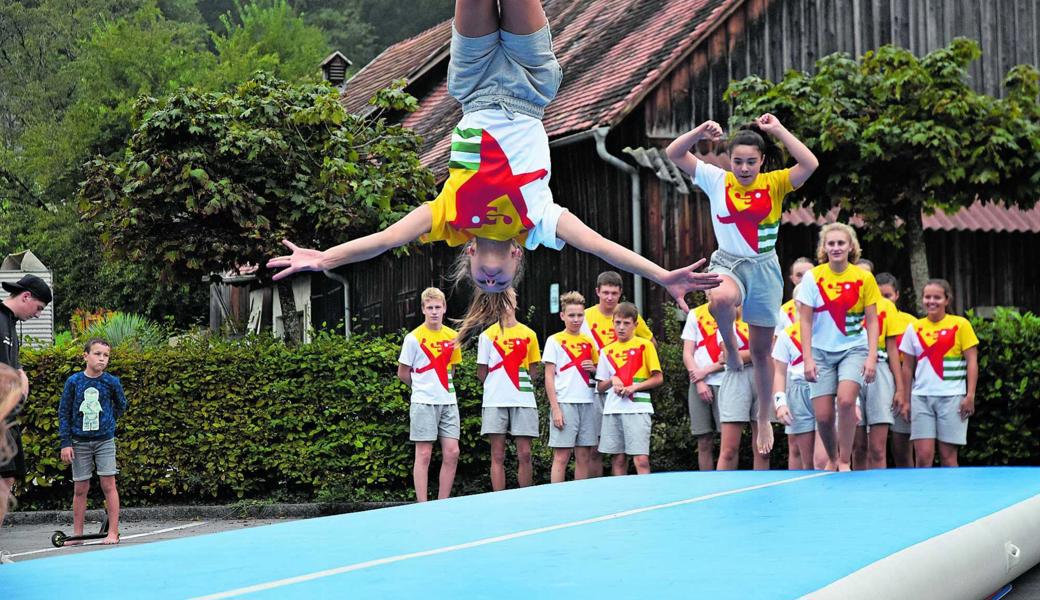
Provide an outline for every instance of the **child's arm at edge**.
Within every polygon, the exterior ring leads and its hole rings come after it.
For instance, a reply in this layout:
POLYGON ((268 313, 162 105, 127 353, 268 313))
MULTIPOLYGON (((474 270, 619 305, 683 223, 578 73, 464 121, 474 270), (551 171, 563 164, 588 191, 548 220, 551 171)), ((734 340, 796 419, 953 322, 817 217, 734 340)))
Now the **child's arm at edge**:
POLYGON ((714 121, 709 120, 702 123, 690 131, 673 140, 666 149, 666 155, 681 169, 692 177, 695 175, 698 159, 691 151, 703 138, 713 142, 721 139, 723 131, 720 125, 714 121))
POLYGON ((422 235, 430 232, 432 225, 432 213, 428 204, 424 203, 410 212, 404 217, 383 230, 360 238, 343 243, 323 251, 301 248, 286 239, 282 243, 292 251, 292 255, 277 257, 268 261, 267 267, 273 269, 283 269, 274 275, 273 280, 277 281, 296 273, 306 271, 321 271, 328 270, 344 265, 363 261, 379 255, 393 248, 400 247, 417 239, 422 235))

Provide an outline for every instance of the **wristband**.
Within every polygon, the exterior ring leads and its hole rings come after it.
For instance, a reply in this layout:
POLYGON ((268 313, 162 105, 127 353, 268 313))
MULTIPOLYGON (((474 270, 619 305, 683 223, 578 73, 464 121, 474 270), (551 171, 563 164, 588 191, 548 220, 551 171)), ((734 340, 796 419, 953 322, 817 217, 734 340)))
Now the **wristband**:
POLYGON ((773 399, 775 408, 778 409, 783 406, 787 406, 787 398, 785 392, 776 392, 773 399))

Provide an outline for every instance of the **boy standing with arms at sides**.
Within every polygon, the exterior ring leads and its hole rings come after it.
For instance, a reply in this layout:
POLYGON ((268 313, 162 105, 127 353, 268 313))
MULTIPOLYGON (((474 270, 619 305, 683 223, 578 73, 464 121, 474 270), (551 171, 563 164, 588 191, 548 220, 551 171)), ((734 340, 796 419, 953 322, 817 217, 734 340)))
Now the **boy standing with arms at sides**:
POLYGON ((413 467, 413 478, 417 501, 424 502, 428 500, 428 473, 434 442, 440 440, 442 456, 438 485, 438 500, 450 497, 459 457, 460 418, 455 390, 452 379, 454 366, 461 362, 461 349, 455 344, 456 332, 442 324, 446 308, 446 300, 442 291, 431 286, 422 292, 421 299, 424 323, 405 336, 399 359, 398 378, 411 388, 410 421, 410 440, 415 443, 415 457, 413 467))
POLYGON ((663 383, 663 374, 655 346, 649 341, 634 335, 639 316, 635 305, 624 301, 615 309, 614 324, 617 340, 602 350, 596 374, 597 389, 606 394, 599 450, 601 454, 612 454, 612 475, 627 475, 628 469, 628 456, 632 456, 638 474, 650 474, 649 451, 653 409, 649 391, 663 383))
MULTIPOLYGON (((581 332, 594 340, 599 351, 617 339, 613 324, 614 314, 623 293, 623 280, 620 274, 614 271, 606 271, 598 274, 596 286, 597 305, 587 308, 581 332)), ((602 476, 603 468, 602 457, 595 446, 590 452, 588 476, 593 477, 602 476)), ((652 341, 656 345, 653 334, 642 317, 638 316, 634 336, 652 341)), ((603 394, 597 394, 595 405, 597 413, 596 418, 597 422, 596 431, 600 432, 605 398, 603 394)))
POLYGON ((715 470, 715 462, 713 438, 716 432, 721 432, 721 427, 718 402, 719 390, 723 377, 722 349, 717 332, 717 325, 709 310, 709 304, 705 303, 695 308, 688 313, 681 337, 683 341, 683 361, 689 375, 688 403, 691 431, 696 439, 699 471, 715 470))
POLYGON ((117 419, 127 410, 127 401, 119 378, 105 372, 109 362, 111 347, 104 339, 94 338, 87 342, 84 350, 85 370, 67 378, 59 405, 59 434, 61 442, 61 461, 72 465, 74 488, 73 510, 74 536, 82 535, 91 476, 96 468, 104 495, 109 524, 107 537, 103 539, 102 544, 119 544, 118 526, 120 506, 115 477, 117 473, 115 436, 117 419))
POLYGON ((546 341, 544 355, 546 392, 551 408, 549 446, 554 449, 551 483, 564 482, 572 448, 575 455, 575 480, 588 478, 589 451, 598 444, 601 417, 597 419, 594 376, 599 355, 595 342, 581 332, 585 311, 585 298, 579 293, 571 290, 560 298, 561 311, 560 316, 565 325, 565 330, 553 335, 546 341))
POLYGON ((516 445, 518 464, 518 485, 523 488, 532 484, 532 467, 531 440, 539 435, 539 419, 535 401, 533 381, 541 356, 537 337, 531 329, 517 321, 515 314, 516 306, 516 292, 511 288, 505 292, 508 309, 499 316, 499 321, 481 333, 478 346, 477 376, 483 385, 482 420, 481 434, 488 436, 491 449, 491 478, 493 491, 504 490, 506 485, 504 465, 507 433, 513 437, 516 445))
MULTIPOLYGON (((911 429, 909 404, 894 412, 894 423, 891 428, 891 449, 894 465, 898 468, 914 468, 913 446, 910 441, 910 435, 911 429)), ((898 333, 895 341, 897 350, 908 325, 917 320, 916 316, 898 309, 900 283, 896 277, 890 273, 882 272, 875 277, 882 296, 896 306, 896 311, 890 319, 898 333)), ((902 390, 909 390, 912 386, 912 381, 908 380, 901 381, 902 390)), ((902 379, 903 375, 901 366, 893 375, 902 379)), ((900 352, 895 352, 899 358, 900 366, 902 361, 902 356, 900 352)))

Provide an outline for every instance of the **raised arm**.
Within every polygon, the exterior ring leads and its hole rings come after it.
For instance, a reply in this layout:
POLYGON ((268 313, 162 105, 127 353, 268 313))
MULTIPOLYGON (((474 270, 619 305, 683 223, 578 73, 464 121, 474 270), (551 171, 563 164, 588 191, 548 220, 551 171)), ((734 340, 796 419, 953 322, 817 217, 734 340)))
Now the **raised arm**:
POLYGON ((791 169, 790 180, 793 187, 798 188, 809 178, 819 165, 818 160, 809 148, 786 129, 775 116, 769 113, 765 113, 756 120, 758 127, 763 131, 771 135, 784 144, 791 156, 796 160, 797 164, 791 169))
POLYGON ((648 259, 604 237, 590 228, 570 212, 566 212, 560 217, 557 227, 557 237, 567 243, 578 249, 592 254, 623 270, 640 275, 661 285, 673 296, 682 310, 689 312, 684 296, 689 292, 714 288, 722 282, 717 274, 695 272, 706 262, 703 258, 689 266, 671 271, 667 271, 648 259))
POLYGON ((386 251, 409 243, 429 232, 432 226, 432 214, 429 205, 424 203, 410 212, 403 218, 381 231, 333 247, 323 251, 301 248, 286 239, 282 242, 292 251, 291 255, 274 258, 267 263, 267 267, 273 269, 283 269, 273 276, 273 280, 279 280, 299 272, 329 270, 342 265, 360 262, 379 255, 386 251))
POLYGON ((666 149, 666 155, 681 169, 692 177, 695 175, 698 158, 691 151, 701 140, 716 141, 722 138, 723 131, 720 125, 714 121, 709 120, 702 123, 690 131, 673 140, 666 149))

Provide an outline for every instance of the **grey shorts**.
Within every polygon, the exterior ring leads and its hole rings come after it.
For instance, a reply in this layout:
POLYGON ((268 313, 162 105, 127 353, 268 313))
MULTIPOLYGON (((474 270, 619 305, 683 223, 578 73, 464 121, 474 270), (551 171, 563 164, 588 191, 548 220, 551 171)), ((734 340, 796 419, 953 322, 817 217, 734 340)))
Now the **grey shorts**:
POLYGON ((483 407, 482 414, 481 435, 496 434, 508 434, 514 437, 539 437, 539 419, 537 409, 528 407, 483 407))
POLYGON ((750 325, 769 327, 776 327, 778 314, 782 303, 784 284, 783 277, 775 250, 753 257, 739 257, 717 249, 711 256, 708 272, 729 276, 734 280, 741 294, 742 319, 750 325))
POLYGON ((632 456, 649 455, 652 420, 652 413, 624 413, 620 414, 607 414, 603 416, 603 424, 599 446, 599 452, 606 454, 626 454, 632 456))
POLYGON ((453 27, 448 72, 448 92, 463 105, 463 113, 505 106, 509 109, 541 120, 545 108, 554 98, 562 81, 562 70, 553 52, 551 33, 548 24, 540 30, 528 35, 517 35, 501 30, 477 38, 463 37, 453 27))
POLYGON ((841 351, 828 351, 812 348, 812 355, 817 367, 817 382, 810 382, 810 392, 812 398, 836 395, 839 381, 853 381, 862 387, 864 382, 862 370, 868 353, 865 347, 859 346, 841 351))
POLYGON ((894 421, 890 431, 893 433, 897 433, 907 435, 911 434, 911 422, 903 418, 899 413, 894 413, 894 421))
POLYGON ((549 447, 558 448, 588 447, 597 446, 599 439, 599 431, 597 427, 602 419, 602 412, 598 410, 594 401, 590 403, 558 403, 564 415, 564 427, 561 431, 552 422, 550 411, 549 434, 549 447))
POLYGON ((690 427, 692 435, 699 436, 721 431, 721 425, 718 401, 720 386, 708 384, 713 396, 713 401, 709 403, 703 401, 697 392, 695 383, 691 382, 689 386, 688 399, 688 407, 690 418, 690 427))
MULTIPOLYGON (((719 406, 720 423, 745 423, 757 420, 759 400, 755 391, 753 372, 753 368, 747 364, 742 370, 736 371, 725 370, 716 402, 719 406)), ((770 421, 775 423, 775 411, 770 400, 770 421)))
POLYGON ((786 390, 788 405, 792 418, 792 424, 785 427, 785 433, 791 435, 807 433, 815 431, 816 423, 814 408, 812 402, 809 383, 803 380, 788 380, 786 390))
POLYGON ((415 442, 432 442, 442 437, 444 438, 459 439, 461 431, 460 426, 460 416, 457 404, 446 404, 438 405, 432 404, 412 403, 410 407, 410 441, 415 442))
POLYGON ((90 479, 96 467, 97 475, 102 476, 113 476, 118 474, 116 462, 116 450, 115 437, 106 440, 92 441, 85 441, 73 440, 73 447, 74 457, 72 463, 73 481, 85 481, 90 479))
POLYGON ((962 420, 959 413, 959 408, 964 396, 927 396, 913 395, 911 399, 911 440, 924 439, 936 439, 942 442, 955 445, 966 445, 966 436, 968 425, 968 420, 962 420))
POLYGON ((862 407, 863 416, 868 426, 880 424, 894 425, 894 411, 892 407, 895 392, 894 377, 887 362, 878 362, 875 381, 861 387, 860 399, 862 407))

